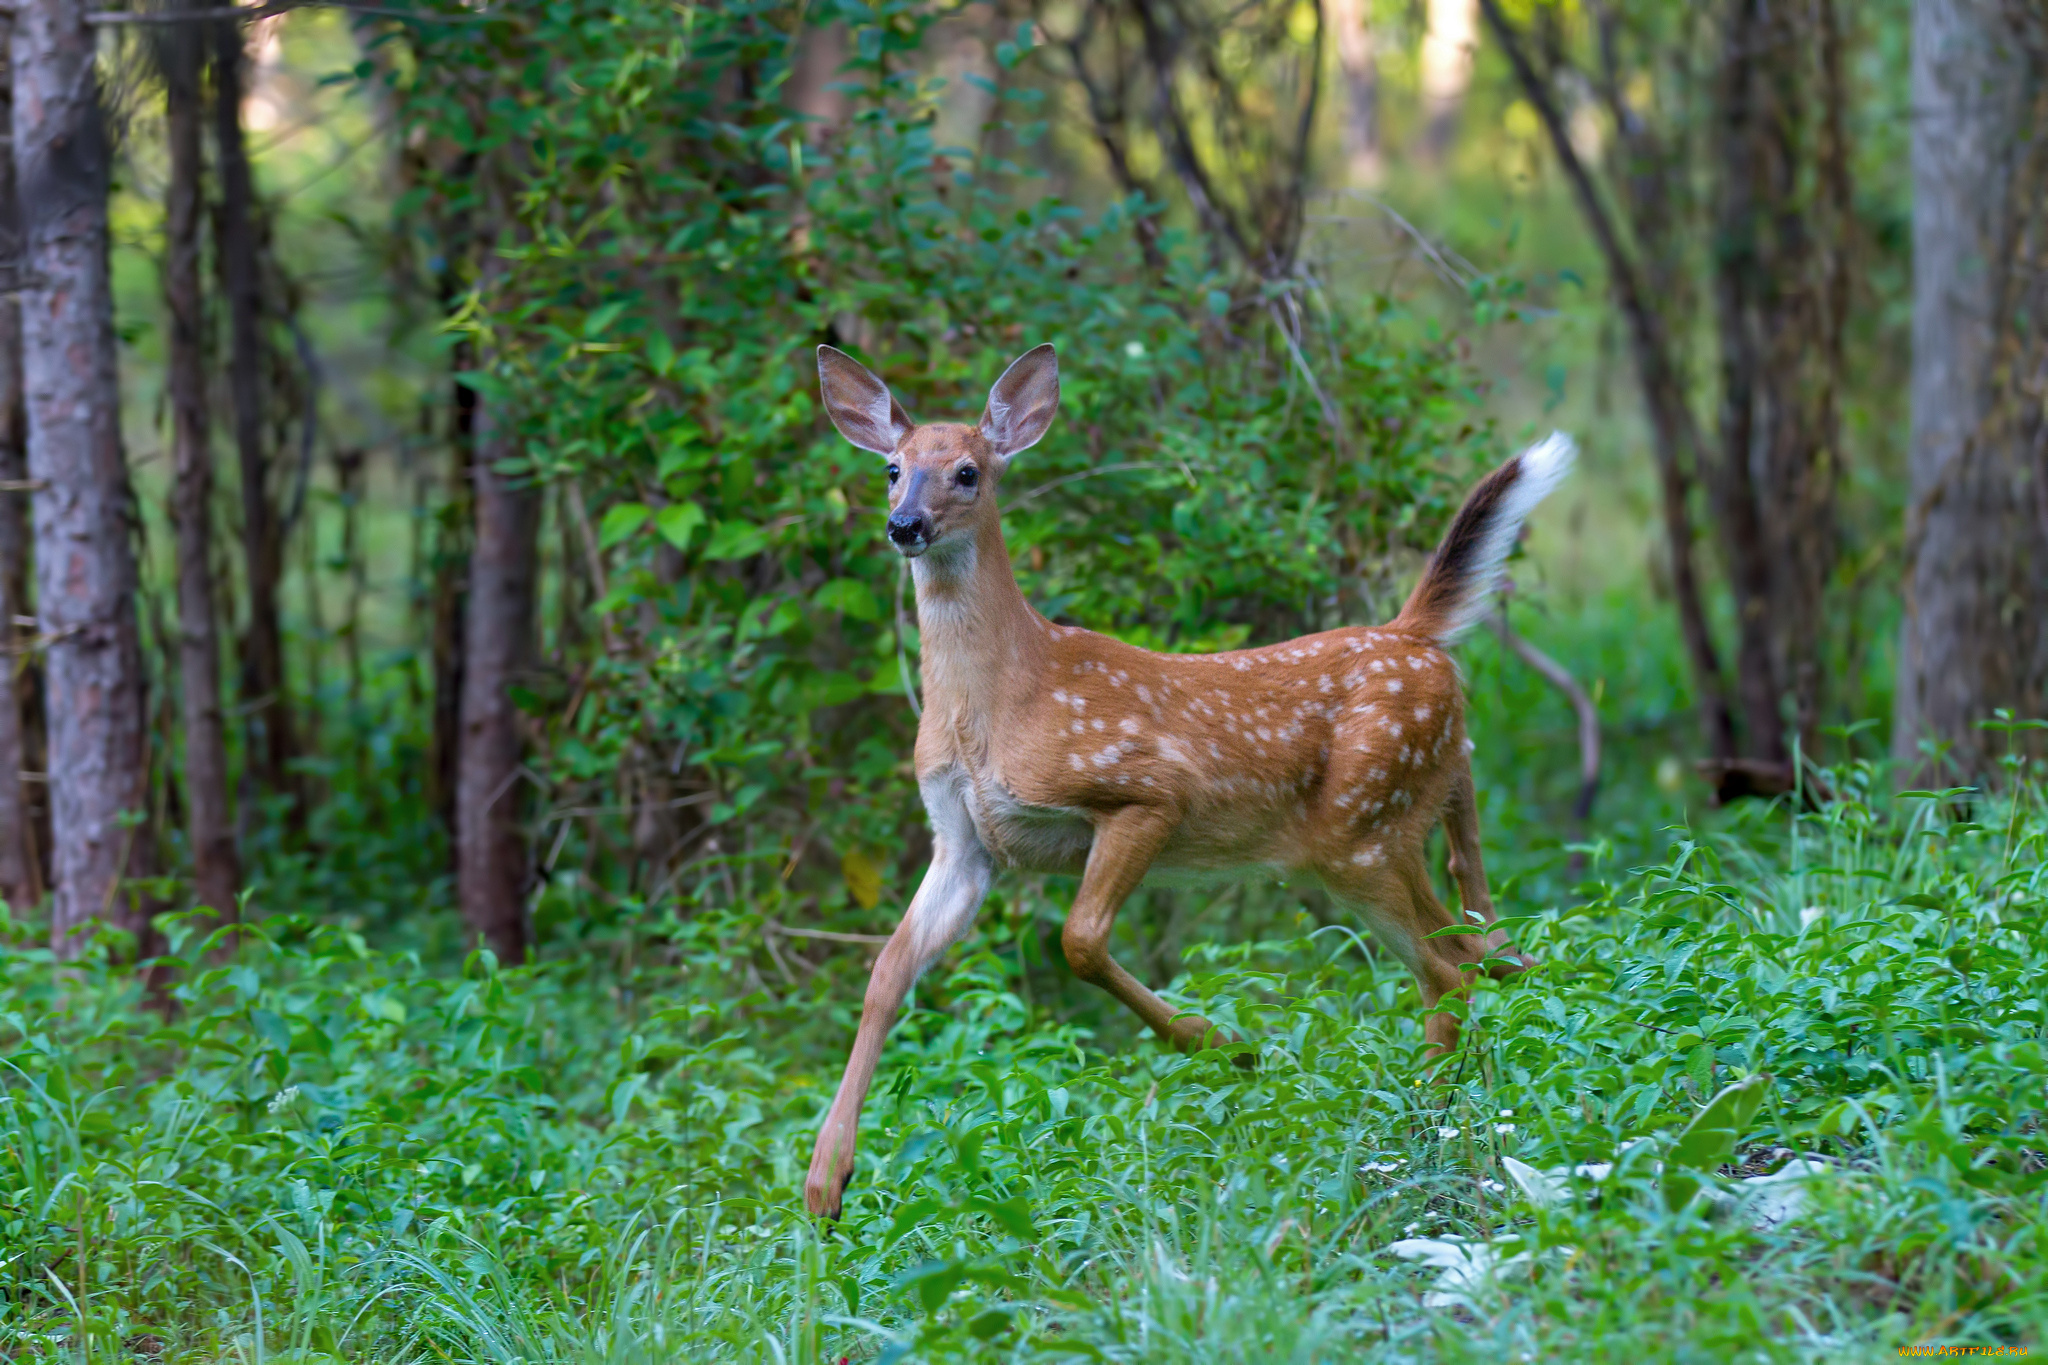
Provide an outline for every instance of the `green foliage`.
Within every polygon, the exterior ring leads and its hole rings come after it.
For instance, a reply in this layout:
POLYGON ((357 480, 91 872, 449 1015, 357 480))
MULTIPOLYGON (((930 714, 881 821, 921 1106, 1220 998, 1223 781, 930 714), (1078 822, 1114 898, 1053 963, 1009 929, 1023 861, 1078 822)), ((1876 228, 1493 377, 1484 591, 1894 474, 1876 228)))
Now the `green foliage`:
MULTIPOLYGON (((902 567, 880 535, 884 461, 846 445, 818 410, 813 348, 824 340, 857 349, 921 419, 972 420, 1005 362, 1041 340, 1062 348, 1063 411, 1051 437, 1009 473, 1006 527, 1026 591, 1042 611, 1160 649, 1217 649, 1392 613, 1406 576, 1478 469, 1499 453, 1473 409, 1478 385, 1450 341, 1397 338, 1386 302, 1341 301, 1216 273, 1196 244, 1163 233, 1154 269, 1131 229, 1159 206, 1127 201, 1091 218, 1034 189, 1007 155, 1044 137, 1040 92, 1015 80, 1029 52, 1012 46, 980 147, 935 144, 935 84, 903 61, 934 16, 901 3, 838 3, 819 10, 739 5, 699 9, 680 35, 668 5, 558 6, 484 24, 422 30, 401 102, 424 143, 466 148, 432 184, 441 222, 498 202, 511 209, 460 323, 482 361, 468 383, 521 421, 521 469, 559 491, 557 513, 588 552, 564 558, 564 573, 587 576, 600 631, 566 620, 553 631, 563 682, 539 708, 547 749, 537 765, 561 805, 592 807, 686 801, 635 884, 609 888, 722 904, 764 894, 842 894, 832 857, 769 884, 733 864, 816 851, 914 846, 912 793, 902 766, 914 722, 903 694, 918 644, 900 605, 902 567), (848 24, 854 112, 844 126, 811 136, 779 101, 804 25, 848 24), (688 872, 661 875, 682 848, 688 872)), ((580 872, 549 884, 540 922, 582 921, 598 892, 580 872)), ((559 853, 566 868, 600 836, 578 824, 559 853)))
POLYGON ((857 957, 792 987, 746 979, 758 919, 706 912, 628 959, 585 958, 506 972, 482 955, 446 974, 334 928, 276 918, 212 966, 190 925, 177 931, 190 963, 168 1020, 145 1009, 130 978, 92 963, 66 973, 25 945, 0 958, 0 1344, 24 1358, 323 1361, 989 1360, 1860 1359, 1916 1340, 2028 1343, 2048 1320, 2042 1159, 2044 818, 2038 789, 1959 821, 1928 801, 1878 801, 1865 771, 1837 770, 1840 805, 1681 845, 1669 862, 1590 880, 1579 902, 1535 910, 1520 936, 1547 965, 1528 979, 1479 987, 1459 1058, 1432 1072, 1409 977, 1329 931, 1213 949, 1171 996, 1245 1032, 1259 1069, 1143 1048, 1108 1053, 1022 998, 1024 946, 1001 912, 921 994, 885 1056, 845 1223, 820 1228, 799 1211, 807 1145, 845 1038, 857 957), (1453 1283, 1387 1253, 1414 1238, 1485 1250, 1486 1272, 1453 1283), (1816 1153, 1798 1196, 1744 1179, 1777 1165, 1776 1148, 1816 1153), (1534 1187, 1510 1165, 1606 1164, 1534 1187), (1673 1200, 1674 1176, 1715 1196, 1673 1200))

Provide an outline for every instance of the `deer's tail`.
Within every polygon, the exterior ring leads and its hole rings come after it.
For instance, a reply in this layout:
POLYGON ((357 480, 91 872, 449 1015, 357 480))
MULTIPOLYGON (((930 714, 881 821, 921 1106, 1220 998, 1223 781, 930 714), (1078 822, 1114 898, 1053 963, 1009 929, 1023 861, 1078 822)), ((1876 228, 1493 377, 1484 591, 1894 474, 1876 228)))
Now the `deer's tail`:
POLYGON ((1516 542, 1525 518, 1570 470, 1576 455, 1575 442, 1564 434, 1556 432, 1520 452, 1479 482, 1458 512, 1392 627, 1448 646, 1481 617, 1500 576, 1501 565, 1516 542))

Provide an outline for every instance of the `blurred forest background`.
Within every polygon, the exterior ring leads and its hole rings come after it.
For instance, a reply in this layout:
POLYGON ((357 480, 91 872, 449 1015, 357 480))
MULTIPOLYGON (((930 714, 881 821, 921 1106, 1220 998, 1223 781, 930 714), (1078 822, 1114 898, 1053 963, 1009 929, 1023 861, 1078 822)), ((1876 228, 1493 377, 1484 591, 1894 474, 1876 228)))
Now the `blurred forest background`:
POLYGON ((930 416, 967 412, 1008 354, 1053 339, 1073 380, 1059 434, 1005 490, 1021 577, 1042 610, 1160 648, 1213 648, 1387 614, 1465 483, 1518 439, 1555 424, 1586 441, 1585 473, 1540 521, 1513 615, 1570 678, 1551 696, 1483 642, 1472 650, 1475 688, 1518 704, 1480 710, 1495 818, 1584 835, 1573 701, 1607 733, 1608 830, 1640 843, 1679 812, 1795 785, 1794 757, 1941 753, 1956 782, 1982 773, 1981 720, 2043 711, 2038 148, 2027 142, 2040 17, 2024 5, 1950 5, 1948 55, 1915 76, 1910 6, 1408 3, 1234 6, 1094 0, 1050 6, 346 8, 105 12, 28 4, 13 18, 18 237, 0 542, 12 665, 0 714, 0 893, 23 914, 46 904, 58 953, 82 951, 96 918, 148 948, 150 914, 240 897, 386 929, 453 905, 503 958, 601 926, 786 895, 814 925, 900 902, 918 868, 918 817, 905 776, 917 642, 876 527, 881 475, 830 439, 806 359, 820 339, 861 353, 930 416), (1915 161, 1910 142, 1945 80, 1958 91, 1940 154, 1915 161), (1949 263, 1914 266, 1914 213, 1949 263))
MULTIPOLYGON (((863 969, 921 875, 928 842, 910 773, 919 647, 902 566, 882 538, 883 465, 844 444, 818 409, 814 347, 839 345, 885 376, 918 419, 970 418, 1007 359, 1046 340, 1060 347, 1064 409, 1002 489, 1020 584, 1045 614, 1161 650, 1214 650, 1390 616, 1463 491, 1513 447, 1555 426, 1581 439, 1580 472, 1535 518, 1501 617, 1463 648, 1490 869, 1504 906, 1599 902, 1591 881, 1859 793, 1942 790, 1952 818, 1997 823, 1962 790, 2021 791, 2048 700, 2048 12, 2032 0, 613 0, 221 5, 214 0, 12 0, 0 196, 0 877, 15 1028, 100 1018, 101 1061, 20 1063, 113 1086, 154 1017, 166 1069, 206 1056, 179 1012, 249 1042, 209 1080, 250 1133, 297 1100, 304 1030, 235 955, 392 951, 454 979, 537 961, 528 1010, 562 1009, 624 1059, 588 1098, 597 1128, 657 1103, 644 999, 775 1037, 707 1110, 779 1095, 798 1131, 848 1032, 863 969), (102 974, 106 995, 66 994, 52 960, 102 974)), ((1069 977, 1056 945, 1070 881, 1026 877, 992 901, 963 978, 919 987, 928 1009, 1000 994, 1034 1023, 1123 1041, 1130 1025, 1069 977)), ((1311 889, 1255 885, 1223 892, 1143 891, 1119 924, 1118 957, 1158 984, 1181 978, 1200 950, 1351 923, 1311 889)), ((332 1008, 369 1030, 409 1026, 383 985, 332 1008)), ((1688 1095, 1734 1061, 1688 1034, 1688 1095)))

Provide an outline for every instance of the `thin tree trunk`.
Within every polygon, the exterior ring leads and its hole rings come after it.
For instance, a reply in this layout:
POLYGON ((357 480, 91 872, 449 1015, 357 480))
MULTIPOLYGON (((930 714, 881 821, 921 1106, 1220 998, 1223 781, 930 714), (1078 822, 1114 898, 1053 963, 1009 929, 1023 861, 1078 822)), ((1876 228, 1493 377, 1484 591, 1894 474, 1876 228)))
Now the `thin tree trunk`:
MULTIPOLYGON (((0 898, 19 911, 40 902, 42 889, 33 836, 33 809, 22 773, 27 767, 24 700, 17 682, 31 659, 16 618, 29 615, 26 511, 29 496, 22 392, 21 321, 14 290, 19 271, 19 231, 12 154, 0 151, 0 266, 0 421, 0 898)), ((12 138, 12 80, 9 72, 12 14, 0 15, 0 139, 12 138)))
POLYGON ((495 466, 514 449, 506 415, 480 396, 475 411, 475 455, 473 466, 475 537, 470 562, 465 644, 457 805, 458 894, 466 923, 505 963, 523 962, 529 943, 525 898, 529 874, 529 855, 520 821, 522 742, 517 710, 508 686, 530 666, 533 642, 541 497, 537 489, 510 482, 495 466))
MULTIPOLYGON (((428 779, 429 801, 449 834, 451 851, 455 847, 462 726, 462 701, 465 669, 464 643, 473 516, 473 483, 470 472, 475 450, 476 393, 461 384, 452 384, 446 503, 438 512, 433 537, 431 652, 433 699, 432 728, 428 779)), ((469 369, 474 361, 467 339, 458 341, 454 357, 457 372, 469 369)))
MULTIPOLYGON (((1688 658, 1703 741, 1711 764, 1726 765, 1735 758, 1734 732, 1721 664, 1708 624, 1696 565, 1690 505, 1694 472, 1701 464, 1703 442, 1687 398, 1675 350, 1654 300, 1655 269, 1669 254, 1649 251, 1646 271, 1629 252, 1589 171, 1579 157, 1558 104, 1518 30, 1506 17, 1499 0, 1480 0, 1484 15, 1509 60, 1523 92, 1536 109, 1605 262, 1616 307, 1628 329, 1660 477, 1662 511, 1673 576, 1673 590, 1688 658)), ((1662 168, 1654 164, 1635 168, 1628 181, 1638 233, 1656 238, 1663 229, 1662 168)))
POLYGON ((1455 139, 1459 118, 1470 84, 1478 36, 1477 0, 1428 0, 1427 25, 1421 53, 1421 85, 1425 120, 1421 148, 1424 157, 1431 162, 1441 162, 1455 139))
POLYGON ((1383 174, 1379 101, 1379 73, 1367 0, 1330 0, 1328 16, 1345 85, 1344 143, 1351 179, 1369 186, 1378 184, 1383 174))
POLYGON ((147 760, 132 531, 135 515, 118 428, 119 397, 108 261, 109 143, 98 102, 94 33, 84 0, 25 0, 17 6, 13 39, 14 145, 22 223, 23 368, 31 478, 43 484, 34 495, 39 621, 47 646, 50 795, 55 839, 52 950, 66 960, 84 951, 94 918, 134 933, 147 951, 145 911, 122 895, 123 876, 147 863, 147 760))
POLYGON ((266 790, 297 795, 289 764, 293 756, 291 716, 286 694, 278 596, 282 567, 280 528, 270 490, 263 434, 265 349, 262 332, 262 294, 254 185, 241 122, 245 55, 242 28, 237 22, 213 25, 215 44, 213 67, 215 134, 221 190, 215 241, 230 325, 229 389, 240 476, 248 618, 242 653, 242 706, 249 719, 247 753, 266 790))
MULTIPOLYGON (((178 663, 182 695, 186 808, 196 902, 227 919, 235 914, 241 878, 231 811, 219 674, 220 648, 212 573, 211 518, 213 467, 204 348, 201 258, 202 151, 201 32, 194 24, 175 24, 160 36, 166 91, 166 136, 170 162, 167 194, 165 288, 169 319, 167 380, 173 417, 174 515, 177 545, 178 663)), ((184 0, 183 8, 193 8, 207 0, 184 0)))
POLYGON ((362 607, 366 586, 359 531, 364 459, 363 450, 352 447, 334 451, 333 458, 343 519, 339 556, 348 581, 341 632, 348 673, 348 699, 351 716, 360 712, 364 682, 360 636, 362 607))
POLYGON ((2025 718, 2048 718, 2048 435, 2042 412, 2048 397, 2048 48, 2048 18, 2026 0, 1917 0, 1914 11, 1912 73, 1915 278, 1907 591, 1896 698, 1894 754, 1919 768, 1923 741, 1949 745, 1956 773, 1968 781, 1987 776, 2005 743, 1977 728, 2002 706, 2025 718))

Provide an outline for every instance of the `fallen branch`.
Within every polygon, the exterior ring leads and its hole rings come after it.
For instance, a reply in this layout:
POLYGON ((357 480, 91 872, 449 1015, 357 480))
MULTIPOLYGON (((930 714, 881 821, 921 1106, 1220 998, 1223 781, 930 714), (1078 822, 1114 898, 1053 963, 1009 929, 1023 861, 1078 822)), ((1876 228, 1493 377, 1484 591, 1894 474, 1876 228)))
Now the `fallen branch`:
POLYGON ((1580 757, 1580 790, 1573 808, 1573 819, 1582 825, 1589 821, 1598 790, 1601 761, 1601 744, 1598 712, 1590 696, 1566 668, 1512 629, 1508 621, 1505 604, 1496 607, 1494 624, 1507 648, 1565 695, 1577 714, 1580 757))

